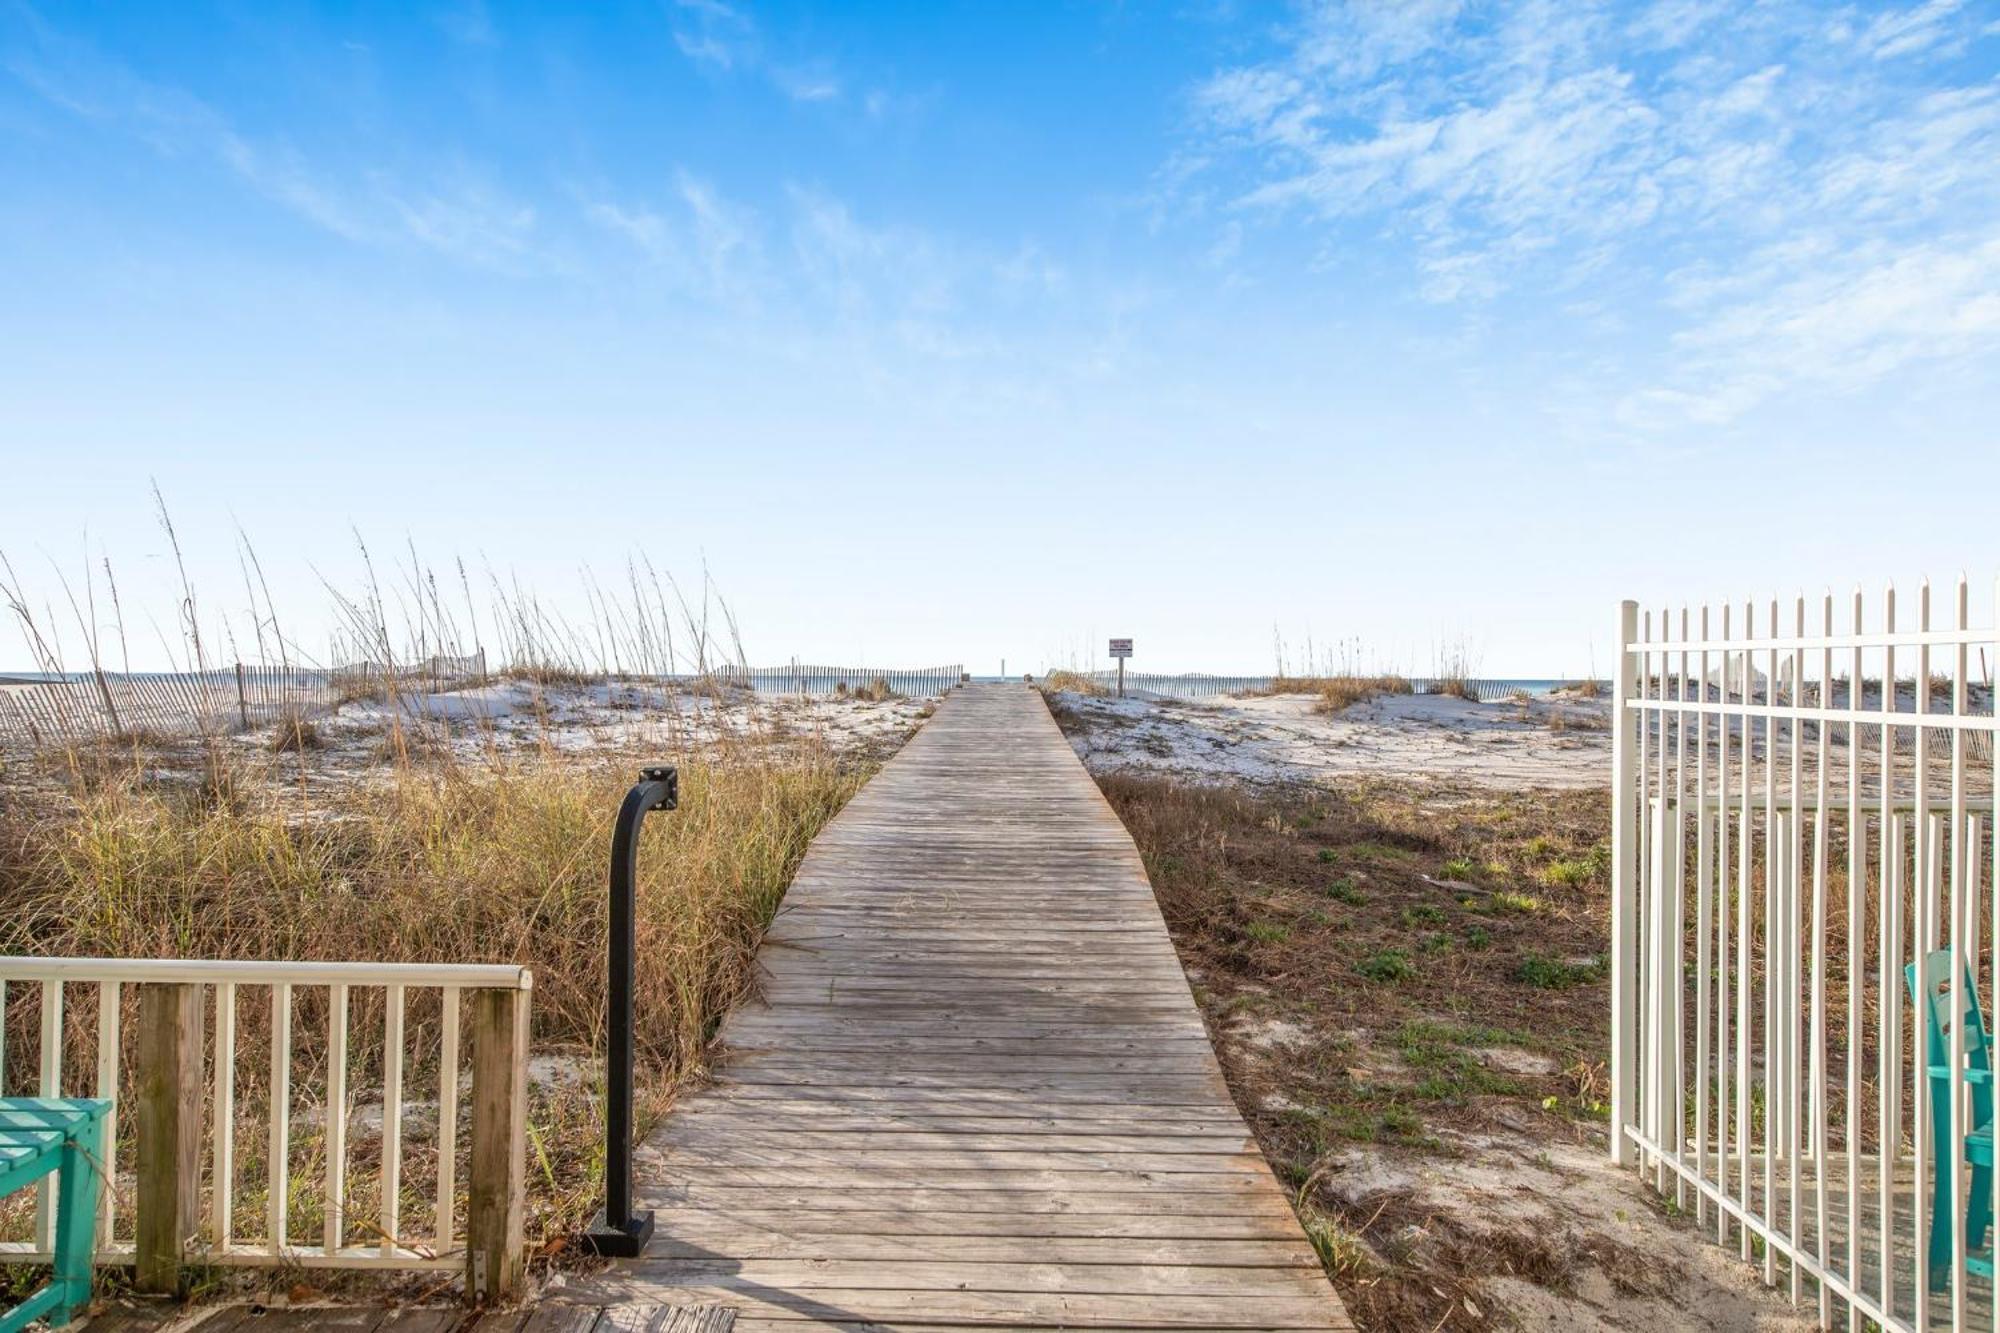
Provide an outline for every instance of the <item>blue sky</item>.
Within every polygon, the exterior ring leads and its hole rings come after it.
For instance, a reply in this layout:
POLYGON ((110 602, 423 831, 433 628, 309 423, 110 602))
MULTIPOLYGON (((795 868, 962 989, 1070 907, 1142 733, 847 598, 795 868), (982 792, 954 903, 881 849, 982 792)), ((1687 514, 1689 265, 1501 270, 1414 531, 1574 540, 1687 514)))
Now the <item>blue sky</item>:
POLYGON ((1360 640, 1386 662, 1420 672, 1441 642, 1470 642, 1487 674, 1571 673, 1606 664, 1615 599, 1739 598, 1994 567, 1993 503, 2000 481, 2000 3, 1749 3, 757 5, 691 0, 589 6, 0 3, 0 549, 38 602, 108 557, 126 602, 172 624, 171 560, 150 508, 158 480, 208 608, 242 617, 236 532, 249 535, 298 638, 324 643, 326 588, 359 578, 355 539, 521 580, 580 612, 582 567, 614 579, 634 552, 697 580, 704 562, 736 609, 751 657, 1025 667, 1093 657, 1109 633, 1134 635, 1141 666, 1269 669, 1275 642, 1360 640))

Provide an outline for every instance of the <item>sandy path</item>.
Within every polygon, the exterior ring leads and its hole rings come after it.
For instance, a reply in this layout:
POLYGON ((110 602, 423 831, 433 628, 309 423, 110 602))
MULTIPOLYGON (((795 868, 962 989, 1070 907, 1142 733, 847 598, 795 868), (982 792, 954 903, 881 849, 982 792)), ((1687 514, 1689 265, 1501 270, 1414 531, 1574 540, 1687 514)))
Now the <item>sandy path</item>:
POLYGON ((1607 704, 1603 699, 1476 703, 1445 696, 1382 696, 1334 714, 1315 713, 1313 696, 1248 696, 1193 702, 1153 698, 1096 698, 1062 692, 1054 700, 1074 718, 1071 742, 1092 771, 1143 770, 1211 780, 1266 782, 1315 781, 1353 775, 1415 779, 1443 779, 1497 787, 1601 785, 1608 780, 1610 757, 1607 704))

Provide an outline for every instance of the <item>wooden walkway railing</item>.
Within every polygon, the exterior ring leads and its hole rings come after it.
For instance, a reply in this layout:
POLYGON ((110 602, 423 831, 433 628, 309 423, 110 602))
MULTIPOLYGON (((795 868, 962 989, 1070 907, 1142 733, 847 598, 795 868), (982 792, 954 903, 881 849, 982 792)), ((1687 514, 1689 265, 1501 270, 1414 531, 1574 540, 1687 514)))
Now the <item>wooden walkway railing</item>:
MULTIPOLYGON (((103 1126, 110 1178, 97 1224, 97 1263, 134 1266, 141 1290, 177 1291, 189 1263, 459 1271, 475 1295, 512 1295, 523 1279, 527 1044, 532 975, 519 966, 4 957, 0 957, 0 1088, 27 1086, 46 1098, 87 1089, 111 1105, 103 1126)), ((45 1262, 54 1251, 56 1217, 45 1187, 31 1240, 0 1242, 0 1264, 45 1262)))
POLYGON ((1351 1327, 1285 1197, 1234 1108, 1134 846, 1030 688, 979 684, 951 693, 928 724, 817 839, 761 952, 763 994, 725 1024, 725 1059, 713 1086, 683 1103, 641 1156, 641 1204, 659 1211, 647 1254, 570 1288, 560 1299, 589 1303, 713 1303, 736 1308, 739 1333, 819 1327, 1342 1329, 1351 1327))

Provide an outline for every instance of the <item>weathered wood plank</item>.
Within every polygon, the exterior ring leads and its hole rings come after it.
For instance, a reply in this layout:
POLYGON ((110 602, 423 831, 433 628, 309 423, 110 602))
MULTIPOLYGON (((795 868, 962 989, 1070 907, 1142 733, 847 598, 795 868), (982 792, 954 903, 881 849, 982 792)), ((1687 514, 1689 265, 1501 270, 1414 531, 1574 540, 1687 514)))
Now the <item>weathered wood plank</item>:
MULTIPOLYGON (((802 1128, 850 1128, 855 1126, 900 1125, 915 1129, 978 1122, 964 1127, 1021 1132, 1094 1132, 1103 1131, 1174 1134, 1201 1131, 1240 1133, 1240 1122, 1222 1117, 1212 1106, 1135 1108, 1126 1103, 1073 1102, 1061 1106, 1024 1106, 993 1098, 933 1097, 895 1101, 882 1098, 855 1099, 802 1096, 736 1096, 724 1094, 707 1097, 681 1115, 699 1124, 734 1118, 743 1104, 754 1104, 759 1124, 772 1129, 795 1123, 802 1128)), ((756 1091, 765 1095, 784 1091, 764 1086, 756 1091)))
POLYGON ((472 1051, 471 1150, 467 1216, 467 1289, 483 1300, 496 1301, 513 1296, 525 1277, 522 1238, 525 1223, 526 1063, 529 1023, 529 993, 524 991, 480 990, 473 993, 471 1008, 472 1051))
MULTIPOLYGON (((432 1306, 420 1307, 404 1307, 389 1311, 375 1327, 373 1333, 450 1333, 468 1320, 464 1309, 432 1306)), ((579 1333, 589 1333, 586 1328, 579 1333)))
POLYGON ((936 1189, 932 1187, 875 1189, 836 1185, 776 1186, 763 1182, 716 1182, 704 1177, 699 1183, 650 1182, 639 1190, 645 1205, 689 1211, 791 1206, 799 1210, 894 1209, 899 1205, 935 1214, 1004 1214, 1017 1217, 1056 1214, 1069 1217, 1132 1216, 1180 1217, 1186 1227, 1198 1229, 1214 1218, 1230 1216, 1274 1217, 1297 1226, 1281 1193, 1247 1190, 1224 1192, 1188 1192, 1171 1180, 1138 1192, 1091 1189, 1088 1182, 1076 1182, 1072 1189, 936 1189))
POLYGON ((841 1175, 855 1170, 871 1172, 952 1173, 950 1178, 1030 1168, 1043 1173, 1137 1174, 1150 1180, 1167 1174, 1232 1178, 1261 1172, 1240 1150, 1218 1145, 1185 1152, 1143 1147, 1128 1152, 1042 1148, 1034 1146, 996 1151, 969 1144, 955 1149, 888 1145, 828 1146, 811 1144, 763 1145, 698 1142, 680 1145, 684 1155, 699 1155, 704 1166, 770 1167, 841 1175))
POLYGON ((864 1259, 860 1260, 728 1258, 645 1258, 634 1261, 624 1270, 634 1277, 678 1287, 704 1287, 715 1290, 810 1292, 830 1293, 887 1290, 991 1291, 1012 1293, 1059 1292, 1075 1295, 1234 1297, 1266 1295, 1274 1290, 1274 1279, 1300 1275, 1324 1282, 1308 1251, 1307 1261, 1254 1267, 1198 1267, 1189 1264, 985 1262, 864 1259))
POLYGON ((748 1166, 706 1161, 661 1170, 660 1178, 668 1184, 680 1178, 743 1186, 838 1189, 858 1189, 878 1185, 895 1185, 940 1192, 997 1190, 1028 1191, 1049 1194, 1148 1194, 1169 1183, 1185 1195, 1260 1194, 1269 1184, 1269 1176, 1237 1157, 1220 1158, 1214 1172, 1160 1171, 1145 1165, 1082 1163, 1069 1170, 1050 1165, 1006 1166, 980 1164, 961 1169, 917 1166, 820 1164, 805 1159, 765 1166, 748 1166))
POLYGON ((806 1059, 840 1057, 875 1059, 923 1054, 975 1058, 981 1057, 1070 1059, 1087 1056, 1141 1058, 1168 1060, 1198 1059, 1210 1048, 1198 1035, 1167 1030, 1152 1039, 1098 1039, 1070 1036, 1021 1036, 1018 1028, 996 1027, 984 1034, 912 1031, 896 1035, 852 1034, 814 1040, 808 1047, 793 1033, 752 1032, 741 1045, 733 1041, 727 1057, 739 1064, 794 1058, 806 1059))
MULTIPOLYGON (((267 1308, 255 1307, 235 1307, 244 1312, 240 1323, 235 1326, 239 1333, 373 1333, 391 1313, 384 1307, 332 1307, 304 1306, 267 1308)), ((213 1319, 201 1325, 205 1333, 213 1319)))
MULTIPOLYGON (((813 1318, 808 1316, 793 1317, 783 1313, 760 1312, 739 1316, 734 1326, 735 1333, 805 1333, 809 1330, 829 1330, 835 1333, 961 1333, 968 1325, 964 1323, 936 1323, 898 1319, 893 1325, 879 1322, 813 1318)), ((1004 1325, 1014 1333, 1070 1333, 1086 1324, 1018 1321, 1004 1325)), ((1192 1325, 1120 1323, 1103 1327, 1114 1327, 1125 1333, 1185 1333, 1192 1325)), ((1285 1326, 1269 1324, 1257 1325, 1233 1322, 1224 1326, 1232 1333, 1280 1333, 1285 1326)))
MULTIPOLYGON (((903 1194, 875 1204, 853 1199, 820 1200, 824 1207, 807 1206, 814 1201, 801 1196, 793 1207, 731 1206, 723 1196, 707 1193, 697 1196, 704 1210, 684 1209, 685 1224, 675 1233, 694 1245, 733 1231, 782 1233, 802 1238, 801 1253, 810 1252, 813 1238, 884 1237, 911 1244, 936 1237, 978 1243, 990 1238, 1025 1239, 1108 1239, 1140 1245, 1164 1240, 1185 1243, 1238 1240, 1296 1242, 1297 1227, 1289 1210, 1217 1211, 1192 1219, 1181 1208, 1163 1212, 1003 1211, 952 1211, 942 1206, 916 1215, 884 1205, 903 1201, 903 1194)), ((661 1242, 663 1255, 675 1244, 671 1238, 661 1242)))
POLYGON ((140 1011, 136 1055, 136 1126, 138 1174, 136 1193, 135 1287, 142 1292, 180 1294, 188 1282, 182 1266, 187 1243, 198 1231, 203 1117, 203 1074, 202 987, 188 984, 148 984, 140 987, 140 1011))
POLYGON ((791 1226, 706 1227, 697 1240, 679 1235, 658 1241, 649 1251, 649 1259, 712 1260, 720 1252, 740 1259, 793 1260, 821 1265, 832 1259, 870 1263, 981 1263, 1078 1265, 1291 1268, 1318 1270, 1317 1256, 1305 1241, 1277 1238, 1136 1238, 1124 1236, 1060 1237, 996 1235, 946 1236, 827 1232, 807 1233, 791 1226))
POLYGON ((648 1254, 579 1283, 564 1299, 611 1306, 601 1333, 647 1329, 661 1304, 709 1302, 737 1312, 739 1330, 978 1328, 1350 1329, 1291 1208, 1235 1109, 1133 844, 1033 693, 1018 686, 962 689, 816 840, 759 955, 758 994, 725 1022, 713 1086, 690 1096, 646 1146, 637 1193, 658 1215, 648 1254))
MULTIPOLYGON (((508 1309, 488 1310, 475 1316, 473 1320, 460 1329, 459 1333, 519 1333, 529 1316, 534 1313, 535 1309, 508 1309)), ((596 1323, 599 1312, 596 1308, 590 1308, 589 1313, 591 1327, 596 1323)), ((582 1333, 588 1333, 588 1327, 582 1333)))
MULTIPOLYGON (((153 1333, 179 1317, 178 1307, 162 1302, 137 1305, 121 1303, 109 1304, 71 1327, 91 1333, 153 1333)), ((219 1328, 216 1333, 227 1333, 219 1328)))
MULTIPOLYGON (((915 1321, 945 1323, 962 1329, 1048 1325, 1069 1329, 1148 1327, 1236 1331, 1249 1329, 1317 1330, 1353 1328, 1337 1303, 1330 1315, 1326 1299, 1308 1290, 1305 1282, 1326 1283, 1317 1272, 1297 1279, 1279 1270, 1270 1292, 1215 1295, 1046 1292, 943 1290, 930 1286, 907 1290, 796 1290, 751 1283, 672 1288, 680 1298, 733 1306, 740 1315, 888 1325, 901 1333, 915 1321)), ((599 1280, 607 1290, 623 1285, 635 1301, 650 1299, 664 1286, 618 1269, 599 1280)))
POLYGON ((970 1131, 920 1131, 894 1126, 829 1131, 812 1129, 774 1131, 761 1127, 750 1129, 727 1123, 712 1130, 679 1128, 661 1141, 685 1151, 798 1150, 813 1153, 828 1151, 869 1151, 877 1153, 940 1151, 980 1153, 1046 1152, 1210 1154, 1248 1147, 1248 1135, 1193 1135, 1087 1134, 1069 1133, 1023 1134, 970 1131))
POLYGON ((729 1333, 735 1321, 734 1311, 724 1307, 707 1306, 699 1307, 637 1304, 606 1308, 597 1327, 598 1333, 729 1333))

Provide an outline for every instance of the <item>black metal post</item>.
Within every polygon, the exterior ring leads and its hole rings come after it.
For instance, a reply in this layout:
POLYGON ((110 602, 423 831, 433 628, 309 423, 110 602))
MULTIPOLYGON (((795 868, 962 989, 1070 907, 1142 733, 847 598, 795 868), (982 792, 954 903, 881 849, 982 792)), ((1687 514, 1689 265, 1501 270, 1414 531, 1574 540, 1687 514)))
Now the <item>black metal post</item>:
POLYGON ((633 1017, 636 958, 636 845, 645 817, 650 811, 675 809, 678 802, 678 775, 672 766, 654 766, 642 770, 642 779, 625 796, 613 832, 609 880, 609 948, 607 970, 607 1000, 605 1208, 584 1236, 586 1246, 606 1257, 634 1257, 641 1253, 653 1230, 653 1212, 633 1213, 631 1171, 634 1087, 634 1048, 633 1017))

